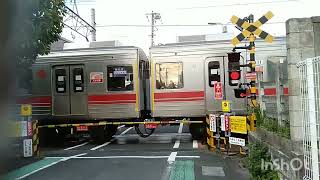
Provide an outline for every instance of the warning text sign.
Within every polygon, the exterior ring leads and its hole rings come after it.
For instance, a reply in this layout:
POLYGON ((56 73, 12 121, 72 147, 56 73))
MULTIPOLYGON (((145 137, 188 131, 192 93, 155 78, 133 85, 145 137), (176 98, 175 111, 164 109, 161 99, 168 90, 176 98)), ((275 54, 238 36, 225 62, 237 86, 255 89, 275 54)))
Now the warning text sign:
POLYGON ((214 99, 218 100, 219 99, 223 99, 223 90, 222 83, 220 82, 215 82, 214 85, 214 99))
POLYGON ((212 132, 216 132, 217 127, 216 126, 216 115, 212 114, 211 113, 209 117, 210 119, 210 131, 212 132))
POLYGON ((246 116, 230 116, 230 124, 231 132, 234 133, 247 134, 247 127, 246 120, 247 120, 246 116))

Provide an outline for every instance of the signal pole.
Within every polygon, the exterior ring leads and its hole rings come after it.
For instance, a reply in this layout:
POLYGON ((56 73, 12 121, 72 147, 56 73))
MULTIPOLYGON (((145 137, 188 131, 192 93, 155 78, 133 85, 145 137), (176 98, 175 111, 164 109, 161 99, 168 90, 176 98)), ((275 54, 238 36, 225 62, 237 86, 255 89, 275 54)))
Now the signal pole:
MULTIPOLYGON (((256 64, 255 59, 255 42, 254 42, 256 38, 254 34, 252 32, 249 37, 249 41, 250 43, 249 47, 250 59, 250 66, 251 73, 255 73, 255 68, 256 64)), ((251 106, 255 107, 256 105, 256 80, 254 80, 252 79, 250 83, 250 91, 251 97, 250 95, 251 101, 251 106)), ((254 23, 254 17, 251 13, 248 17, 249 24, 250 23, 254 23)))
MULTIPOLYGON (((255 41, 256 37, 252 32, 249 37, 249 41, 250 43, 249 48, 250 60, 249 64, 250 70, 251 73, 255 73, 255 68, 256 64, 255 59, 255 41)), ((249 103, 250 106, 254 108, 257 106, 256 95, 256 79, 251 79, 250 86, 250 95, 251 103, 249 103)), ((254 113, 253 111, 250 117, 250 129, 253 131, 255 131, 256 127, 256 118, 254 113)), ((251 13, 248 17, 249 24, 250 23, 254 23, 254 17, 251 13)))
MULTIPOLYGON (((249 63, 241 66, 242 67, 249 67, 251 71, 246 73, 246 79, 250 79, 250 83, 244 83, 247 84, 250 92, 250 96, 245 96, 250 99, 249 106, 253 107, 257 107, 256 94, 257 92, 256 87, 257 75, 255 69, 256 65, 255 58, 255 44, 256 36, 258 36, 266 41, 270 43, 273 41, 273 36, 259 28, 260 26, 264 24, 273 17, 273 13, 270 11, 264 15, 256 21, 254 23, 254 17, 251 13, 249 16, 242 19, 236 16, 232 16, 231 21, 233 24, 237 25, 237 29, 238 29, 242 32, 230 41, 235 47, 233 49, 233 53, 237 49, 244 49, 249 50, 250 56, 249 63), (249 38, 249 42, 250 42, 249 46, 241 47, 236 47, 241 41, 245 39, 245 38, 249 38)), ((256 126, 256 118, 253 112, 250 117, 250 127, 251 131, 254 131, 256 126)), ((240 89, 235 89, 235 94, 237 98, 237 94, 241 93, 240 89)))

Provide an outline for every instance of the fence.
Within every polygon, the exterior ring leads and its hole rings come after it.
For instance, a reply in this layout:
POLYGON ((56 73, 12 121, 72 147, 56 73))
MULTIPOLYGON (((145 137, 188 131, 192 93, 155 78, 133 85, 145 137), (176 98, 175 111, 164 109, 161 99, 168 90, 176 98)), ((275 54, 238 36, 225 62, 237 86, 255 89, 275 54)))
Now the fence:
POLYGON ((305 171, 304 180, 319 180, 319 145, 318 147, 320 133, 319 131, 319 127, 320 113, 319 115, 320 107, 320 56, 314 58, 310 58, 301 62, 297 64, 299 70, 300 80, 300 85, 301 107, 302 112, 303 132, 303 139, 304 161, 305 171))
MULTIPOLYGON (((267 58, 266 64, 264 66, 263 73, 258 73, 258 86, 257 84, 258 92, 258 100, 260 105, 260 109, 263 113, 265 126, 267 126, 273 129, 278 129, 289 128, 289 123, 288 88, 288 83, 287 62, 285 56, 272 56, 267 58)), ((288 134, 289 133, 285 133, 287 138, 288 134)), ((289 129, 284 131, 289 132, 289 129)))

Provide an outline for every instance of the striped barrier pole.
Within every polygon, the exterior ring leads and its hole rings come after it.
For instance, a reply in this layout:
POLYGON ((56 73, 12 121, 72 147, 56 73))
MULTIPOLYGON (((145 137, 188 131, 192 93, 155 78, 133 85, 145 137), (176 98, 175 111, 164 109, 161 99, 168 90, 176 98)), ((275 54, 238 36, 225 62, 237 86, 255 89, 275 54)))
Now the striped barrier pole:
POLYGON ((216 129, 215 125, 213 121, 215 121, 214 115, 210 115, 212 114, 206 116, 206 125, 207 143, 210 151, 214 151, 216 149, 215 140, 214 130, 216 129))
POLYGON ((33 156, 39 156, 39 135, 38 120, 34 120, 32 124, 33 124, 32 127, 32 132, 33 132, 32 137, 32 141, 33 147, 32 145, 33 149, 32 147, 33 151, 33 156))

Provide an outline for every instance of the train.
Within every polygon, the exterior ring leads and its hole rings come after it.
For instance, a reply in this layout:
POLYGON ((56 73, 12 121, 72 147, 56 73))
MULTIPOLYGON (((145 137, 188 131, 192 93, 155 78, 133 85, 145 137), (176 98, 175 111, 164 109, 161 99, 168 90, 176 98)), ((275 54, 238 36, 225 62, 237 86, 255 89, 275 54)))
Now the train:
MULTIPOLYGON (((155 46, 150 48, 150 57, 147 57, 141 48, 132 46, 101 47, 68 49, 52 52, 47 55, 38 57, 32 67, 32 97, 29 102, 32 106, 33 116, 42 125, 50 125, 95 122, 136 122, 155 121, 179 121, 183 119, 190 119, 190 133, 194 139, 200 138, 205 131, 205 123, 191 123, 195 121, 205 121, 207 114, 222 113, 221 101, 225 99, 230 100, 232 107, 232 114, 237 115, 246 115, 246 98, 235 98, 234 91, 235 87, 228 84, 229 79, 228 70, 228 54, 233 48, 228 39, 217 41, 210 41, 175 43, 155 46), (221 82, 223 91, 223 98, 217 100, 214 96, 214 86, 215 82, 221 82)), ((271 46, 262 40, 256 40, 257 54, 257 60, 265 60, 268 56, 284 55, 286 51, 285 42, 285 37, 277 37, 271 46)), ((89 128, 90 136, 99 141, 104 141, 111 138, 117 131, 117 125, 112 124, 89 128)), ((246 64, 246 51, 242 49, 242 64, 246 64)), ((244 75, 246 68, 241 71, 241 82, 246 82, 244 75)))

